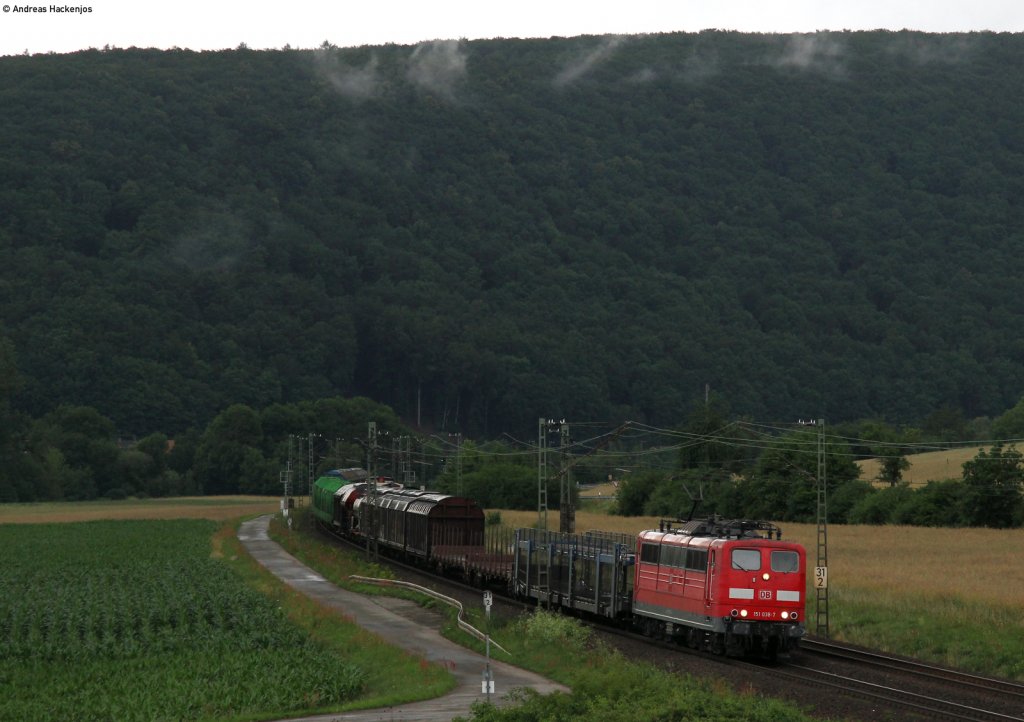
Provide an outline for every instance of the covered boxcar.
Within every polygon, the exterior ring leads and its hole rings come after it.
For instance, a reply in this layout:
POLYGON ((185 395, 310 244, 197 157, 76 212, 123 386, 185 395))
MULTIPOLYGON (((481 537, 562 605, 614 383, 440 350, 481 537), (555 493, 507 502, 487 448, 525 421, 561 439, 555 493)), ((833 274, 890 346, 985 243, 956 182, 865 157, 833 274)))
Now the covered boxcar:
POLYGON ((375 535, 378 543, 422 560, 441 561, 444 554, 451 553, 453 549, 468 547, 478 549, 484 545, 484 512, 476 502, 467 498, 424 491, 402 489, 384 491, 373 496, 363 495, 353 504, 353 515, 360 520, 366 515, 368 527, 360 529, 364 536, 375 535))

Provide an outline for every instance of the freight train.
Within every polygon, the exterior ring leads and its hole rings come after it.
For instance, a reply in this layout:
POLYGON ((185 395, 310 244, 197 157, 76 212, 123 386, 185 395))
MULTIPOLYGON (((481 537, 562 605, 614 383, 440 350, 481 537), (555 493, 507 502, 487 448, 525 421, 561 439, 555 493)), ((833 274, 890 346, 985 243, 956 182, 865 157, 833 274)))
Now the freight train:
POLYGON ((605 532, 570 534, 532 529, 509 529, 485 526, 485 513, 475 501, 464 497, 404 488, 388 479, 370 478, 363 469, 341 469, 328 472, 314 483, 311 509, 322 529, 364 545, 371 541, 398 558, 490 588, 500 588, 515 598, 532 600, 539 605, 604 618, 655 637, 673 640, 688 646, 730 656, 757 655, 773 658, 796 649, 805 632, 806 554, 802 545, 781 540, 781 529, 770 523, 716 518, 662 521, 657 530, 645 530, 634 536, 605 532))

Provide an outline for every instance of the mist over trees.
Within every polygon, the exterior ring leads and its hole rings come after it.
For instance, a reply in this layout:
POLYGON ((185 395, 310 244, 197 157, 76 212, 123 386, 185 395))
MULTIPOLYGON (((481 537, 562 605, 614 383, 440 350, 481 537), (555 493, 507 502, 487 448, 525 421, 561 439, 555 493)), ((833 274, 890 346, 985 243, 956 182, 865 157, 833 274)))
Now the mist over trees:
MULTIPOLYGON (((529 433, 538 416, 679 424, 708 385, 728 398, 733 413, 758 418, 825 417, 915 423, 944 407, 966 419, 997 416, 1018 402, 1024 389, 1024 312, 1020 300, 1024 230, 1024 36, 995 34, 831 33, 785 36, 706 32, 614 38, 476 41, 343 49, 201 52, 128 49, 0 58, 0 365, 16 364, 18 384, 2 394, 27 439, 29 420, 47 420, 50 470, 80 468, 59 407, 90 407, 126 435, 177 437, 207 426, 236 403, 255 409, 361 395, 390 406, 409 425, 486 436, 529 433)), ((195 460, 210 478, 227 459, 246 458, 254 475, 261 464, 246 448, 214 449, 198 445, 195 460)), ((118 471, 128 479, 139 470, 126 461, 118 471)))

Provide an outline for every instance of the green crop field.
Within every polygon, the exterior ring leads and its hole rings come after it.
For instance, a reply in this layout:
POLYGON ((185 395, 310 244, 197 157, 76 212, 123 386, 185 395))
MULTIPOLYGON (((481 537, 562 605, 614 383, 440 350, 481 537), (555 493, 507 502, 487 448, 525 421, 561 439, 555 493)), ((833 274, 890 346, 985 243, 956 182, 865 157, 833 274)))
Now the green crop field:
POLYGON ((4 572, 0 579, 0 720, 157 720, 250 718, 271 709, 284 713, 343 703, 359 694, 365 682, 361 670, 310 639, 267 597, 242 583, 224 562, 211 556, 210 539, 218 524, 201 520, 158 520, 0 526, 0 546, 4 551, 4 572))

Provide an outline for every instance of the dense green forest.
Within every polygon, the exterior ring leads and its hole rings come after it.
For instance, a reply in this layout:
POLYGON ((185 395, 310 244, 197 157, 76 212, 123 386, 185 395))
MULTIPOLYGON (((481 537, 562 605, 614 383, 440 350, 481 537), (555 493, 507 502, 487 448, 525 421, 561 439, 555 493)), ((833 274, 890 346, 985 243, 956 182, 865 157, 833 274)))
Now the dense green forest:
POLYGON ((205 427, 233 403, 257 409, 339 396, 364 396, 391 406, 406 423, 443 432, 530 434, 539 416, 677 424, 709 386, 748 418, 917 421, 946 406, 969 418, 1001 414, 1024 392, 1024 308, 1020 304, 1024 238, 1024 36, 1003 34, 825 33, 792 36, 707 32, 629 37, 471 41, 344 49, 200 52, 117 49, 0 58, 0 360, 7 413, 40 420, 64 404, 94 408, 123 434, 178 436, 205 427))

